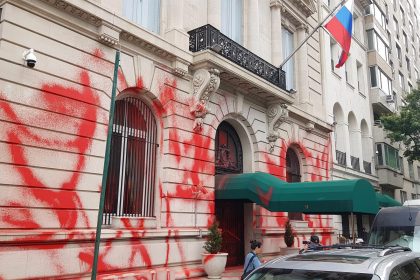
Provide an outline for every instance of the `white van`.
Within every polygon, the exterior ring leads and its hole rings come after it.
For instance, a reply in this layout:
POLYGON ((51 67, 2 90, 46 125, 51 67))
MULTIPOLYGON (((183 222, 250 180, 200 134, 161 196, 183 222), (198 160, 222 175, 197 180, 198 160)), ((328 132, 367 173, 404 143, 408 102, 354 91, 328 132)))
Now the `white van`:
POLYGON ((408 200, 404 202, 403 206, 420 206, 420 199, 416 199, 412 200, 408 200))
POLYGON ((408 247, 413 251, 420 252, 420 206, 400 206, 394 207, 382 208, 376 215, 372 225, 369 237, 368 245, 397 246, 408 247))

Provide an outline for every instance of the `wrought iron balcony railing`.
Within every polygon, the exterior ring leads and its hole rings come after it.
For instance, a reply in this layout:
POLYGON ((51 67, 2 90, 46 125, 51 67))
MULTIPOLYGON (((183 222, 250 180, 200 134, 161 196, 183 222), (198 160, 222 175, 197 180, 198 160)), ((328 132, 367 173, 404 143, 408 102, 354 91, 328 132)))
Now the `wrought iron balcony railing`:
POLYGON ((336 156, 337 162, 339 165, 346 166, 346 153, 344 152, 342 152, 338 150, 336 150, 336 156))
POLYGON ((372 171, 371 162, 363 161, 363 163, 364 169, 366 174, 372 174, 372 171))
POLYGON ((277 67, 269 63, 220 32, 221 31, 208 24, 188 32, 189 36, 189 50, 193 52, 201 51, 206 49, 210 49, 238 65, 246 69, 259 76, 278 87, 286 91, 286 81, 285 72, 277 67))
POLYGON ((358 157, 350 156, 351 160, 351 165, 353 169, 360 171, 360 161, 358 157))

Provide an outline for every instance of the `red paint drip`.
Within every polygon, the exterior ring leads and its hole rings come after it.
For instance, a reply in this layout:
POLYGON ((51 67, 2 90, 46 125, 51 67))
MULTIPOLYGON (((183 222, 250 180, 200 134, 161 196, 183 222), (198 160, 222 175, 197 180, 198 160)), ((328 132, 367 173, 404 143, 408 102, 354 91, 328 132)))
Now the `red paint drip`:
POLYGON ((267 208, 269 204, 270 203, 273 191, 273 188, 271 187, 270 186, 268 191, 264 193, 264 192, 261 188, 257 186, 256 189, 260 200, 267 208))

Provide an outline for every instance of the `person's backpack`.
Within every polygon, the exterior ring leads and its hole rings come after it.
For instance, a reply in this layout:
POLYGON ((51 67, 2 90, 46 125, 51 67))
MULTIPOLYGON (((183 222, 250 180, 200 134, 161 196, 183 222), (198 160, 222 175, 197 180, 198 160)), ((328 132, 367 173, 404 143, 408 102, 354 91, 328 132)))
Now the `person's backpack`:
POLYGON ((249 270, 247 273, 247 271, 254 258, 256 257, 256 254, 253 254, 253 255, 248 263, 248 264, 244 270, 244 271, 241 277, 241 280, 245 279, 253 270, 249 270))

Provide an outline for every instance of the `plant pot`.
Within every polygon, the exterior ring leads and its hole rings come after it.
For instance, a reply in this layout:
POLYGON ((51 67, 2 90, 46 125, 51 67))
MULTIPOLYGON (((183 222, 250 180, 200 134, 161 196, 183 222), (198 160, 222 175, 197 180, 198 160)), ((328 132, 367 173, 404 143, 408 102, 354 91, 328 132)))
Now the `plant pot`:
POLYGON ((203 253, 202 256, 202 262, 204 266, 204 269, 206 273, 210 279, 220 279, 223 272, 224 272, 227 260, 227 257, 228 253, 221 253, 215 254, 203 253))

